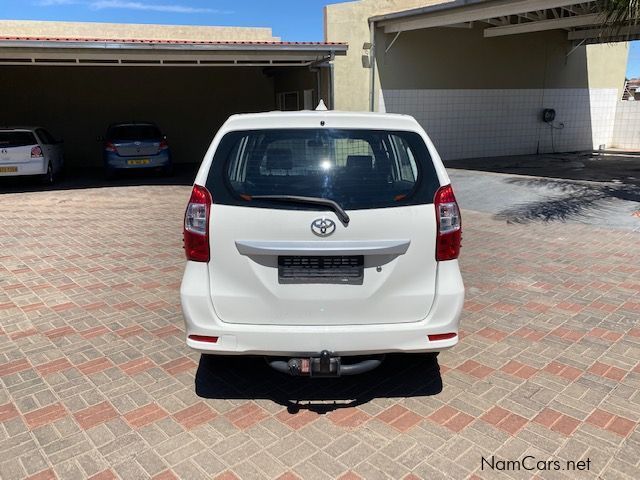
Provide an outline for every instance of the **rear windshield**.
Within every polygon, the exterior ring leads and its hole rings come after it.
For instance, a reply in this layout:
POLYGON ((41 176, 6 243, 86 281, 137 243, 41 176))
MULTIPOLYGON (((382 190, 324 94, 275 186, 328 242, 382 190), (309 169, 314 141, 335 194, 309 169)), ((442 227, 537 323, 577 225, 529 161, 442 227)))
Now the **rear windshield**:
POLYGON ((252 198, 265 195, 319 197, 336 201, 345 209, 361 209, 400 206, 410 204, 431 203, 439 184, 428 150, 420 135, 410 132, 367 130, 319 129, 302 129, 280 130, 271 129, 228 133, 222 140, 216 152, 207 187, 212 191, 216 203, 275 208, 310 208, 303 205, 284 204, 271 200, 261 200, 252 198))
POLYGON ((162 135, 157 127, 153 125, 122 125, 118 126, 110 127, 107 137, 114 140, 153 140, 161 138, 162 135))
POLYGON ((33 133, 26 131, 0 131, 0 148, 6 148, 26 146, 36 145, 37 142, 33 133))

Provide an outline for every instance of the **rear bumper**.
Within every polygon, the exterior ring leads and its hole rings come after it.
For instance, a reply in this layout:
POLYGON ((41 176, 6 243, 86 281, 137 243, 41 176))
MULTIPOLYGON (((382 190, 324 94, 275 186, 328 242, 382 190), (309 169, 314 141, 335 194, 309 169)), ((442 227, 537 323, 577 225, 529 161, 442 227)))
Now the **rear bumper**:
POLYGON ((203 263, 188 262, 181 285, 181 299, 187 335, 216 336, 218 340, 216 344, 186 339, 187 345, 198 351, 211 354, 232 355, 299 356, 316 354, 326 349, 336 355, 364 355, 399 352, 416 353, 446 350, 458 343, 458 336, 447 340, 429 341, 427 335, 447 333, 458 333, 459 322, 464 300, 464 289, 457 261, 439 263, 437 292, 434 303, 428 316, 421 322, 396 324, 317 326, 248 325, 224 323, 216 316, 210 297, 208 266, 203 263))
POLYGON ((44 175, 47 170, 47 161, 43 158, 37 158, 26 162, 14 163, 0 163, 0 177, 21 176, 44 175), (2 170, 7 169, 18 169, 14 172, 4 171, 2 170))
POLYGON ((114 154, 108 154, 104 156, 104 164, 105 168, 117 170, 134 169, 161 168, 171 165, 171 156, 169 151, 164 151, 156 155, 133 157, 124 157, 114 154), (138 160, 148 160, 148 163, 144 164, 129 164, 129 161, 135 161, 138 160))

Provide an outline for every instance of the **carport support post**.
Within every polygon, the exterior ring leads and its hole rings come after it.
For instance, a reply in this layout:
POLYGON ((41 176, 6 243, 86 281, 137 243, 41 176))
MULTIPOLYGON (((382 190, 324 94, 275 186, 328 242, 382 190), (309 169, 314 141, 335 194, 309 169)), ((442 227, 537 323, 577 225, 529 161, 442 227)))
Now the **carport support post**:
POLYGON ((370 78, 369 107, 371 112, 375 112, 375 86, 376 64, 375 39, 375 30, 376 26, 374 21, 370 20, 369 22, 370 34, 370 44, 371 46, 369 54, 370 56, 370 78))
POLYGON ((329 109, 334 111, 335 107, 334 95, 335 83, 335 70, 333 61, 329 63, 329 109))
POLYGON ((335 59, 335 54, 333 51, 331 55, 315 62, 309 65, 309 71, 316 74, 316 86, 318 103, 323 100, 328 109, 335 109, 334 98, 335 85, 334 78, 334 67, 333 63, 335 59), (324 69, 328 69, 328 78, 325 79, 325 73, 324 69), (326 93, 323 89, 323 85, 326 80, 326 93), (325 92, 327 98, 325 98, 325 92))

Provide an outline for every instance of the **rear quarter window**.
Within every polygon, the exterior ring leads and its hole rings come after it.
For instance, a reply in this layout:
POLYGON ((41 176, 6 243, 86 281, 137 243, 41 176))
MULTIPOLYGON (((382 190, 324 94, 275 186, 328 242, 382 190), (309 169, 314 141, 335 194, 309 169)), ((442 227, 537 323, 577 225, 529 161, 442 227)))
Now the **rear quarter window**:
POLYGON ((32 132, 24 131, 0 131, 0 148, 7 148, 37 145, 36 138, 32 132))
POLYGON ((231 132, 224 136, 217 148, 206 184, 218 204, 289 209, 308 209, 317 207, 255 199, 259 196, 297 196, 326 198, 336 201, 345 209, 373 209, 432 203, 439 181, 427 147, 418 133, 399 131, 324 129, 272 129, 231 132))

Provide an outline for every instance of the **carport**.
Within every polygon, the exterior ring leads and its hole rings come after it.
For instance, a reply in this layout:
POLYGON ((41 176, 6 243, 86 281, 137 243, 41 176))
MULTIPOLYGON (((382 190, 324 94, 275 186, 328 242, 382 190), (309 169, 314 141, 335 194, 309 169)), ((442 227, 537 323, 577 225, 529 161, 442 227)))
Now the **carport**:
POLYGON ((345 55, 347 48, 345 44, 241 41, 183 41, 65 38, 26 38, 0 37, 0 103, 2 107, 1 125, 37 125, 46 127, 56 136, 64 139, 67 164, 75 167, 100 166, 102 145, 97 140, 111 123, 125 121, 152 121, 157 123, 168 137, 176 163, 199 163, 216 131, 230 114, 274 110, 313 109, 322 98, 330 107, 333 103, 333 82, 332 61, 336 55, 345 55))
POLYGON ((444 159, 452 159, 580 151, 604 148, 612 144, 617 106, 622 94, 627 60, 627 41, 639 38, 640 28, 635 25, 604 33, 600 29, 603 19, 601 2, 581 2, 574 0, 458 0, 369 18, 372 39, 364 48, 373 52, 365 58, 371 71, 370 109, 411 114, 428 130, 444 159), (545 109, 553 110, 553 117, 542 117, 545 109))

